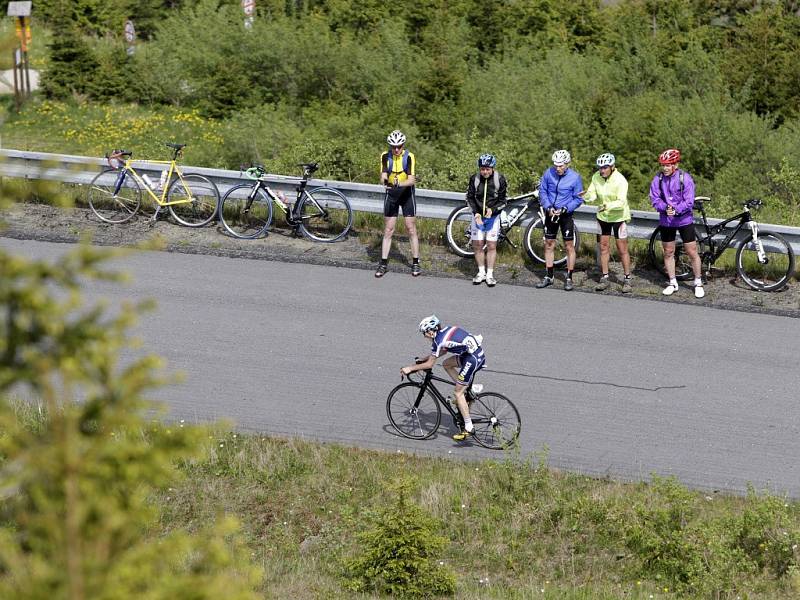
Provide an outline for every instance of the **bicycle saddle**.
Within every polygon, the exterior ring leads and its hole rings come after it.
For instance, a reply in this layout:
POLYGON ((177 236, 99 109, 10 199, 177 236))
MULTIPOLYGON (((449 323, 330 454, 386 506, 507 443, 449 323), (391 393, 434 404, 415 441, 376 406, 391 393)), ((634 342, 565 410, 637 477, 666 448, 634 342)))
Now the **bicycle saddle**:
POLYGON ((298 165, 308 172, 308 173, 312 173, 318 170, 319 166, 319 164, 315 162, 316 163, 302 163, 298 165))
POLYGON ((186 146, 186 144, 181 144, 166 142, 165 145, 176 150, 180 150, 186 146))

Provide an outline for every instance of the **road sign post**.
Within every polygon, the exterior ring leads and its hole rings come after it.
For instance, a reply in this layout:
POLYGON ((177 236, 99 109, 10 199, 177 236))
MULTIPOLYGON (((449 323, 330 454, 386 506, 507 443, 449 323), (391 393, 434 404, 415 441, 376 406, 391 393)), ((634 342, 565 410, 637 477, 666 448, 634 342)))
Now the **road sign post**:
POLYGON ((8 3, 7 15, 15 18, 15 31, 20 45, 13 53, 14 88, 16 108, 19 113, 22 103, 31 93, 30 75, 27 51, 31 41, 31 33, 30 18, 32 1, 12 1, 8 3))
POLYGON ((252 28, 254 22, 255 8, 255 0, 241 0, 242 7, 245 17, 244 24, 247 29, 252 28))

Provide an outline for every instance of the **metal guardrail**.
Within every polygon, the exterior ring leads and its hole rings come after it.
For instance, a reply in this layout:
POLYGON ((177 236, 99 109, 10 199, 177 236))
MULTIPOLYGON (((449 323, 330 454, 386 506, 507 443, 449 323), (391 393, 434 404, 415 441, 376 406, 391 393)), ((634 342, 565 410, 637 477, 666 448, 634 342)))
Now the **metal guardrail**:
MULTIPOLYGON (((0 150, 0 176, 33 179, 49 180, 82 185, 88 185, 96 174, 108 166, 104 158, 99 158, 13 150, 0 150)), ((345 193, 355 211, 382 213, 383 207, 384 187, 380 185, 315 179, 309 181, 309 187, 328 187, 335 188, 345 193)), ((416 188, 417 215, 423 217, 446 219, 454 207, 464 205, 464 193, 416 188)), ((222 196, 231 187, 240 183, 252 181, 239 171, 216 169, 181 165, 182 171, 200 173, 214 181, 222 196)), ((634 210, 628 227, 629 237, 647 239, 658 224, 658 213, 634 210)), ((600 234, 596 219, 596 206, 581 206, 574 215, 577 226, 583 234, 600 234)), ((268 174, 264 177, 274 189, 281 190, 291 198, 301 177, 268 174)), ((763 228, 782 234, 792 246, 796 254, 800 255, 800 228, 764 223, 763 228)), ((150 176, 157 180, 164 165, 150 163, 144 161, 133 161, 137 171, 150 176)), ((719 223, 721 219, 708 219, 711 224, 719 223)))

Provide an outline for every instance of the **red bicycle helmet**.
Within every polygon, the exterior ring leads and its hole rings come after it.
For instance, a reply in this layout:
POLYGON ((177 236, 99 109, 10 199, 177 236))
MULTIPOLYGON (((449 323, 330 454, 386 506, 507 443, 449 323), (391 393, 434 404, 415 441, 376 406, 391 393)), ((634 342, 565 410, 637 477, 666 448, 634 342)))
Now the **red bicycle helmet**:
POLYGON ((666 150, 659 155, 659 163, 662 165, 671 165, 679 163, 681 159, 680 151, 677 149, 671 148, 666 150))

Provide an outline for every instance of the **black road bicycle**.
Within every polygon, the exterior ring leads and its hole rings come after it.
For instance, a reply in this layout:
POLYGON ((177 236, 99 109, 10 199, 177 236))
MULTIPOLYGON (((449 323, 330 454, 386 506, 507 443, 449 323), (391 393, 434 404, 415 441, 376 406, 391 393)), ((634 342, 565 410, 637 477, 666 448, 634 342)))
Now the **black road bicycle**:
MULTIPOLYGON (((430 438, 440 427, 443 406, 450 415, 457 430, 462 431, 464 424, 463 418, 457 408, 449 402, 434 385, 434 381, 454 386, 454 382, 434 375, 430 369, 416 373, 425 373, 421 381, 410 380, 398 385, 389 393, 386 404, 387 415, 393 427, 404 437, 419 440, 430 438)), ((471 385, 465 392, 474 428, 472 436, 480 445, 490 449, 504 449, 516 441, 520 433, 521 425, 520 415, 512 402, 501 394, 493 392, 485 392, 474 394, 471 385)))
MULTIPOLYGON (((527 215, 530 220, 522 235, 522 242, 528 255, 533 260, 545 265, 544 242, 544 211, 538 201, 538 190, 509 198, 504 210, 507 218, 501 213, 501 222, 498 240, 498 246, 507 241, 512 247, 517 248, 517 244, 513 241, 512 228, 518 224, 522 226, 527 215), (534 216, 528 215, 529 211, 534 211, 534 216)), ((455 253, 463 257, 474 257, 474 250, 470 236, 470 227, 473 214, 469 205, 453 209, 446 222, 446 235, 448 243, 455 253)), ((559 236, 554 251, 554 266, 560 266, 566 263, 567 257, 563 240, 559 236)), ((574 244, 577 253, 580 245, 580 235, 576 225, 574 244)))
MULTIPOLYGON (((791 245, 778 233, 762 230, 750 213, 763 205, 761 199, 750 199, 743 204, 743 211, 713 226, 709 225, 704 204, 710 201, 710 197, 696 197, 694 207, 701 215, 701 222, 695 225, 697 245, 706 276, 710 276, 713 265, 732 245, 737 237, 741 238, 736 246, 734 262, 736 270, 745 283, 753 289, 761 291, 777 291, 786 286, 794 270, 795 258, 791 245), (728 228, 729 224, 738 220, 734 227, 728 228)), ((678 235, 675 252, 675 271, 677 279, 684 280, 693 276, 691 262, 678 235)), ((658 227, 650 237, 648 252, 652 265, 666 276, 660 231, 658 227)))
POLYGON ((265 179, 266 171, 262 165, 255 165, 244 172, 255 181, 237 185, 228 190, 220 202, 220 219, 225 229, 233 236, 244 239, 253 239, 265 235, 273 220, 273 203, 284 212, 287 224, 310 239, 321 242, 333 242, 343 239, 352 227, 353 212, 347 197, 337 190, 325 187, 307 189, 309 177, 318 169, 318 163, 304 163, 299 165, 302 169, 302 178, 296 189, 296 201, 288 202, 268 186, 265 179))

